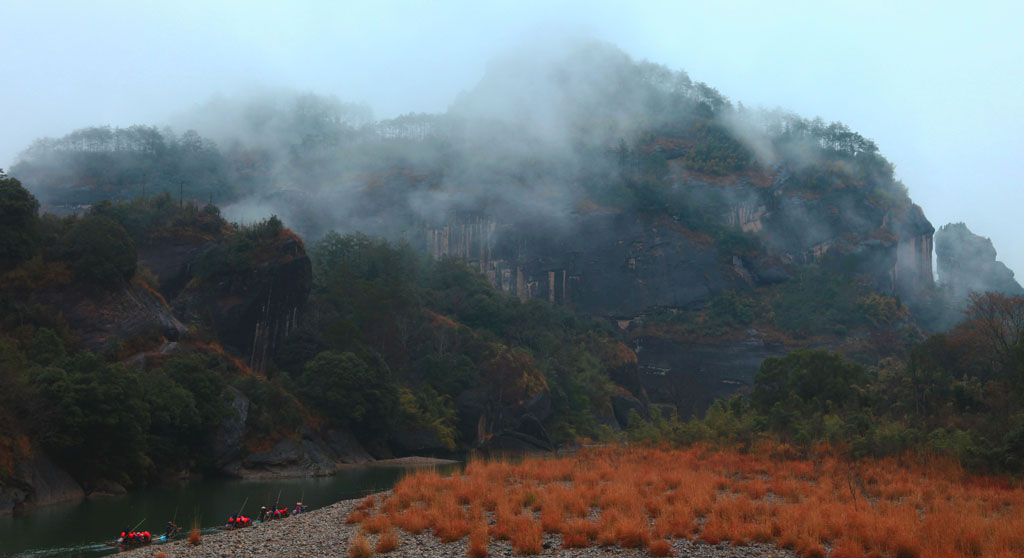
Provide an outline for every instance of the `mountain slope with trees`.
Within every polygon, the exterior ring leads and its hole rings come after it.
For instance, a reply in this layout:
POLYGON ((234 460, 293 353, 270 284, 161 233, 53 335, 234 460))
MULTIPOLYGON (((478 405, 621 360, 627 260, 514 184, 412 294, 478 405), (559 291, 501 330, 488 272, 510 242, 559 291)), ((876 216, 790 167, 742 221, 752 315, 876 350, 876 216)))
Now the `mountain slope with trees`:
POLYGON ((330 473, 338 463, 398 454, 547 449, 580 436, 607 436, 632 421, 636 437, 747 439, 765 432, 799 444, 844 441, 863 454, 929 446, 984 465, 1014 471, 1016 438, 999 438, 1000 429, 1015 433, 1022 421, 1012 395, 1020 330, 998 336, 1001 364, 983 363, 986 346, 974 315, 941 337, 928 337, 960 322, 959 308, 1009 308, 989 329, 1015 323, 1017 299, 999 294, 952 293, 932 282, 932 226, 873 141, 836 122, 744 107, 682 72, 634 59, 610 45, 585 43, 549 52, 513 54, 492 64, 477 86, 457 97, 447 112, 375 120, 367 108, 312 94, 215 101, 180 119, 186 131, 143 126, 90 128, 34 143, 0 183, 1 346, 11 426, 0 434, 0 477, 15 487, 16 463, 48 454, 90 490, 105 480, 135 486, 181 470, 247 474, 330 473), (39 201, 66 216, 38 213, 39 201))

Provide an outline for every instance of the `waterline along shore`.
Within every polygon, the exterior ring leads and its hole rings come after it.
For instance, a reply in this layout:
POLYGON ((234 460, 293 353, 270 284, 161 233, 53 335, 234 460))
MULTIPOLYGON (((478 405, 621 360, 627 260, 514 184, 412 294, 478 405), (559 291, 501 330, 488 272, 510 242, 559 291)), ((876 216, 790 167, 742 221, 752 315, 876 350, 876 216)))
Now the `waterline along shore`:
MULTIPOLYGON (((186 532, 180 539, 168 544, 146 547, 127 552, 133 557, 151 557, 163 552, 168 558, 212 558, 301 556, 310 558, 346 556, 352 541, 361 531, 360 524, 346 524, 345 520, 358 504, 360 500, 345 500, 323 508, 280 520, 257 524, 253 527, 204 535, 197 546, 189 545, 186 532)), ((728 543, 715 545, 687 540, 672 540, 673 555, 697 558, 796 558, 798 554, 768 545, 733 546, 728 543)), ((385 555, 397 558, 434 558, 467 556, 468 537, 453 543, 441 543, 429 530, 415 536, 400 530, 398 547, 385 555)), ((563 549, 559 535, 545 535, 544 549, 538 556, 553 556, 598 558, 607 557, 626 558, 651 556, 646 550, 621 548, 617 546, 563 549)), ((489 556, 502 557, 514 556, 510 543, 506 541, 491 541, 488 548, 489 556)), ((365 535, 372 549, 381 535, 365 535)))

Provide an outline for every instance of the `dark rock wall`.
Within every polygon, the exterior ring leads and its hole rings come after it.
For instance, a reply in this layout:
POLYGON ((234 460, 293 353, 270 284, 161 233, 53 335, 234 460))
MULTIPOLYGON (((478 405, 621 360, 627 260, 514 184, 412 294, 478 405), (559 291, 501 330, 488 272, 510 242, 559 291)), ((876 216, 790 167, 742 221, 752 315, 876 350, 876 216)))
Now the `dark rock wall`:
POLYGON ((38 506, 83 499, 85 495, 84 490, 69 474, 55 466, 50 460, 42 455, 32 460, 17 463, 12 477, 0 486, 0 515, 12 513, 16 509, 38 506))
POLYGON ((111 290, 92 290, 75 286, 59 291, 39 293, 38 298, 41 303, 59 308, 71 327, 80 332, 82 345, 90 351, 105 353, 116 349, 114 341, 128 342, 136 338, 145 337, 154 342, 175 341, 188 330, 175 315, 160 295, 135 282, 123 285, 111 290))
POLYGON ((173 303, 176 310, 190 321, 208 324, 225 347, 237 354, 244 355, 250 368, 259 373, 281 345, 288 334, 297 327, 300 313, 305 304, 312 286, 312 265, 298 240, 288 240, 273 257, 244 273, 218 277, 209 283, 185 290, 173 303))
POLYGON ((694 239, 696 235, 668 219, 656 224, 645 223, 638 217, 612 213, 596 212, 574 216, 566 223, 499 224, 494 220, 479 219, 471 223, 428 228, 423 232, 427 250, 435 258, 454 256, 483 272, 497 288, 523 299, 540 298, 555 304, 566 304, 592 315, 633 317, 654 306, 685 306, 705 299, 730 284, 719 270, 719 254, 714 246, 694 239))
MULTIPOLYGON (((791 266, 818 263, 836 271, 870 278, 881 293, 909 297, 932 284, 932 226, 916 204, 884 209, 862 189, 841 188, 819 193, 805 191, 785 166, 756 175, 736 175, 709 182, 677 168, 672 177, 689 198, 719 218, 722 225, 757 236, 767 250, 760 255, 723 255, 713 239, 704 233, 692 231, 670 217, 647 220, 635 214, 601 211, 570 214, 559 220, 516 222, 502 220, 499 215, 453 215, 447 223, 425 229, 420 240, 433 257, 455 256, 485 274, 497 288, 523 299, 538 298, 575 307, 580 312, 613 320, 625 333, 652 308, 693 308, 723 290, 742 290, 788 281, 791 266)), ((750 383, 764 358, 786 354, 786 347, 766 345, 755 331, 743 339, 704 345, 674 339, 643 339, 636 346, 642 385, 654 400, 674 404, 682 415, 701 411, 716 397, 727 395, 750 383)))

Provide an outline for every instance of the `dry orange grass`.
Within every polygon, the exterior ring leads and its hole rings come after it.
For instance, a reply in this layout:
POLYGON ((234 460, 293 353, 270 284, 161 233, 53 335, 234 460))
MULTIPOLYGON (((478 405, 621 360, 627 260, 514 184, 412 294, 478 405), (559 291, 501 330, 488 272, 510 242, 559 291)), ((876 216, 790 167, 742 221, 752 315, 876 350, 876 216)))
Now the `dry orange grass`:
POLYGON ((381 554, 385 554, 397 549, 399 542, 399 537, 397 531, 390 527, 382 533, 374 548, 375 552, 381 554))
POLYGON ((680 450, 615 447, 587 450, 569 458, 524 460, 518 463, 474 461, 461 474, 446 478, 434 472, 418 472, 403 479, 381 503, 367 498, 348 520, 365 523, 379 521, 416 534, 428 529, 445 542, 470 536, 469 556, 485 557, 490 540, 508 540, 517 554, 540 553, 545 533, 560 536, 563 549, 598 545, 645 548, 653 555, 671 552, 670 539, 689 538, 737 544, 764 542, 791 549, 806 557, 960 558, 1024 556, 1024 491, 1017 480, 969 475, 950 462, 918 458, 847 461, 822 448, 812 459, 798 459, 791 447, 762 447, 752 454, 698 446, 680 450))
POLYGON ((369 558, 374 555, 369 542, 363 534, 357 534, 351 541, 348 550, 348 558, 369 558))
POLYGON ((671 544, 668 540, 662 539, 656 539, 658 540, 651 541, 648 546, 648 553, 654 557, 667 557, 672 556, 671 544))
POLYGON ((368 534, 376 534, 384 532, 391 528, 392 523, 388 516, 384 515, 374 515, 362 521, 361 523, 363 531, 368 534))
POLYGON ((468 558, 486 558, 488 555, 489 535, 486 521, 481 519, 475 522, 471 530, 469 544, 467 548, 467 554, 468 558))

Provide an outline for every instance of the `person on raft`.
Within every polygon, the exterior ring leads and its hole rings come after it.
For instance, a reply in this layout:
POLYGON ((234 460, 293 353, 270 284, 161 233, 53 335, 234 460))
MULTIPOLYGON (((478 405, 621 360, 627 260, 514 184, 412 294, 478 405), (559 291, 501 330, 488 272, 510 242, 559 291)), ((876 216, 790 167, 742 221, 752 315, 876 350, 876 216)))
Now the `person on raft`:
POLYGON ((303 505, 301 501, 297 502, 295 507, 293 511, 292 512, 293 515, 303 513, 303 505))
POLYGON ((128 536, 132 531, 132 527, 126 523, 126 527, 122 531, 117 539, 117 543, 120 544, 126 542, 128 538, 128 536))
POLYGON ((227 522, 227 527, 232 528, 236 528, 245 527, 251 524, 251 518, 243 516, 236 512, 234 515, 230 516, 227 522))
POLYGON ((171 521, 168 521, 163 536, 165 539, 169 539, 175 535, 180 532, 181 528, 171 521))
POLYGON ((262 522, 270 519, 269 510, 268 512, 267 506, 262 506, 257 516, 256 520, 262 522))

